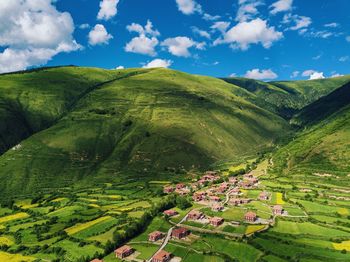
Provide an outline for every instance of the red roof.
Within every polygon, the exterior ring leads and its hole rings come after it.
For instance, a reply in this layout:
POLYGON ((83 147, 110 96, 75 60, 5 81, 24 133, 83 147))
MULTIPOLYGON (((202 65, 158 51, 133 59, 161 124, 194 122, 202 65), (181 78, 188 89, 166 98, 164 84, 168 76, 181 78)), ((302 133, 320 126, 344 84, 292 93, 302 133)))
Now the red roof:
POLYGON ((257 216, 256 213, 255 213, 251 211, 250 211, 246 213, 245 216, 246 217, 256 217, 257 216))
POLYGON ((131 251, 132 249, 130 246, 126 245, 123 246, 119 248, 114 251, 116 253, 125 253, 131 251))
POLYGON ((177 228, 172 231, 172 234, 178 234, 187 233, 188 231, 188 229, 181 227, 183 228, 177 228))
POLYGON ((158 261, 161 261, 166 258, 170 258, 171 254, 163 250, 161 250, 152 258, 158 261))
POLYGON ((219 217, 212 217, 211 219, 210 217, 210 222, 220 222, 224 220, 223 218, 219 217))

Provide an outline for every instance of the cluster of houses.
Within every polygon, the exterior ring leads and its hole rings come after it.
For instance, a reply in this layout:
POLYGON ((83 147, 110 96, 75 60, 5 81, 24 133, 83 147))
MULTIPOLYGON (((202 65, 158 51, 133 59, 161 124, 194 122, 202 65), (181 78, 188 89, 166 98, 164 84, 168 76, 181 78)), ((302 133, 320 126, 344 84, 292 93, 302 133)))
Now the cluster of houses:
POLYGON ((223 224, 224 223, 224 219, 220 217, 206 217, 205 214, 198 210, 192 210, 192 211, 188 213, 187 220, 198 221, 204 220, 204 219, 208 220, 209 224, 213 226, 217 227, 223 224))
MULTIPOLYGON (((123 245, 125 246, 120 247, 114 251, 116 257, 123 260, 124 259, 132 255, 135 251, 133 248, 127 245, 123 245)), ((172 254, 163 250, 160 250, 153 256, 151 261, 154 262, 167 262, 171 260, 172 256, 172 254)), ((103 262, 100 260, 93 260, 90 262, 103 262)))

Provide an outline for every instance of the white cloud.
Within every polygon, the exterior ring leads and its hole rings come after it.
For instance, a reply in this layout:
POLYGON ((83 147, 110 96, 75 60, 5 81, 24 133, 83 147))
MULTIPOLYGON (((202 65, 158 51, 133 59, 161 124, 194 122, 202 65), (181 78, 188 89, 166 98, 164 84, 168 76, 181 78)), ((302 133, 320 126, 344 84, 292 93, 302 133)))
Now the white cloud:
POLYGON ((309 80, 321 79, 325 78, 323 72, 319 72, 314 70, 307 70, 302 73, 303 78, 304 77, 309 77, 309 80))
POLYGON ((347 42, 350 42, 350 36, 347 36, 346 39, 347 42))
POLYGON ((293 78, 295 78, 299 76, 300 72, 298 71, 294 71, 290 77, 293 78))
POLYGON ((141 35, 146 35, 155 36, 155 37, 160 35, 159 31, 153 29, 153 25, 151 21, 149 20, 147 20, 147 22, 145 26, 143 27, 142 25, 135 23, 133 23, 129 25, 126 27, 129 32, 135 32, 140 34, 141 35))
POLYGON ((232 73, 228 76, 231 77, 236 77, 238 75, 236 73, 232 73))
MULTIPOLYGON (((296 15, 286 14, 283 18, 283 23, 288 24, 293 23, 294 25, 289 27, 288 29, 290 30, 294 30, 294 31, 302 29, 306 29, 312 22, 311 18, 309 17, 296 15)), ((306 30, 302 31, 305 32, 305 31, 306 30)))
POLYGON ((336 73, 332 75, 329 77, 332 78, 344 76, 343 74, 336 73))
POLYGON ((330 28, 334 28, 339 27, 339 24, 334 22, 333 23, 329 23, 324 25, 326 27, 330 28))
POLYGON ((154 48, 158 45, 159 41, 155 37, 149 38, 144 35, 142 35, 138 37, 134 37, 130 42, 126 44, 125 49, 126 52, 130 52, 135 53, 147 55, 154 56, 157 54, 154 48))
POLYGON ((274 79, 278 77, 278 75, 270 69, 265 70, 255 69, 251 69, 253 70, 248 70, 245 75, 246 78, 249 78, 259 80, 274 79))
POLYGON ((289 11, 292 9, 293 0, 279 0, 271 5, 270 8, 272 8, 270 12, 272 14, 276 14, 280 12, 284 12, 289 11))
POLYGON ((100 9, 97 16, 97 19, 102 20, 108 20, 115 16, 117 13, 117 6, 119 2, 119 0, 102 0, 100 3, 100 9))
POLYGON ((204 20, 209 21, 213 21, 217 20, 221 18, 222 17, 218 15, 214 15, 214 16, 207 13, 204 13, 203 18, 204 20))
POLYGON ((120 65, 121 66, 117 66, 116 68, 117 70, 124 69, 125 69, 125 67, 120 65))
POLYGON ((81 29, 86 29, 90 28, 90 25, 86 23, 82 24, 78 27, 81 29))
POLYGON ((105 27, 101 24, 96 24, 94 28, 90 31, 88 36, 89 40, 89 44, 93 46, 98 45, 104 44, 108 44, 109 40, 113 38, 113 36, 106 31, 105 27))
POLYGON ((177 5, 179 10, 180 11, 184 14, 186 15, 190 15, 196 13, 202 13, 202 9, 200 4, 199 4, 194 0, 176 0, 177 5))
POLYGON ((332 36, 336 36, 339 35, 332 32, 325 30, 321 30, 323 31, 314 31, 309 33, 308 36, 318 38, 322 38, 326 39, 332 36))
POLYGON ((339 58, 340 63, 341 62, 345 62, 349 60, 349 56, 343 56, 339 58))
POLYGON ((235 20, 240 22, 244 22, 254 18, 259 12, 258 11, 257 7, 258 7, 264 4, 261 0, 239 0, 239 6, 235 20))
POLYGON ((322 56, 322 54, 320 54, 314 57, 311 58, 314 60, 319 60, 322 56))
POLYGON ((232 48, 239 48, 242 50, 247 50, 251 44, 261 44, 265 48, 270 48, 274 42, 280 40, 284 35, 280 32, 276 31, 274 27, 269 27, 266 21, 259 18, 248 22, 242 22, 236 25, 224 34, 222 39, 218 39, 214 41, 214 45, 225 43, 230 43, 232 48))
POLYGON ((149 62, 145 65, 144 64, 143 68, 155 68, 160 67, 167 68, 172 65, 173 62, 171 60, 155 59, 149 62))
POLYGON ((126 27, 129 32, 135 32, 139 34, 139 36, 138 37, 134 37, 130 42, 126 44, 125 49, 126 52, 129 52, 141 54, 153 56, 154 56, 158 53, 155 50, 155 49, 159 42, 157 38, 160 34, 158 30, 154 29, 153 30, 153 25, 151 21, 147 20, 147 24, 143 27, 142 25, 134 23, 131 24, 126 27))
POLYGON ((194 47, 197 49, 203 50, 205 48, 205 44, 204 42, 198 43, 187 37, 181 36, 177 36, 179 37, 172 38, 168 38, 161 43, 161 45, 167 48, 170 53, 176 56, 183 57, 188 57, 191 55, 189 51, 189 48, 194 47))
POLYGON ((218 21, 219 22, 215 22, 210 28, 214 30, 217 30, 222 33, 226 32, 226 31, 230 25, 230 22, 218 21))
POLYGON ((199 28, 194 26, 192 27, 191 28, 193 32, 193 33, 197 34, 202 37, 209 39, 211 38, 210 34, 207 31, 199 29, 199 28))
POLYGON ((54 56, 62 52, 70 52, 82 48, 73 38, 74 26, 73 20, 70 14, 66 12, 59 12, 52 4, 52 0, 28 1, 0 1, 0 44, 4 49, 0 54, 0 72, 5 72, 25 69, 30 66, 45 64, 54 56))

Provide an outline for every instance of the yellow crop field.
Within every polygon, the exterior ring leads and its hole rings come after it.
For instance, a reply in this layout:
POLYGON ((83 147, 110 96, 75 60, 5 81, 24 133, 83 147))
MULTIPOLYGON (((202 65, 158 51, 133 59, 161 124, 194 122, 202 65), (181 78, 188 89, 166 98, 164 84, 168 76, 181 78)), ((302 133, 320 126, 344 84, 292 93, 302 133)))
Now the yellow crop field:
POLYGON ((69 228, 65 229, 65 230, 68 235, 72 235, 77 233, 78 232, 88 228, 103 221, 107 220, 111 218, 110 216, 106 216, 84 223, 75 225, 69 228))
POLYGON ((10 238, 12 237, 6 236, 0 236, 0 246, 3 245, 5 245, 10 246, 14 244, 14 241, 10 238))
POLYGON ((247 226, 245 234, 248 235, 261 230, 265 228, 265 225, 248 225, 248 228, 247 226))
POLYGON ((1 217, 0 220, 0 224, 3 223, 4 223, 14 220, 21 219, 29 217, 29 215, 27 213, 21 212, 16 214, 5 216, 6 217, 1 217))
POLYGON ((1 251, 0 252, 0 261, 13 262, 22 262, 34 261, 36 258, 25 256, 18 254, 12 254, 1 251))
POLYGON ((276 194, 276 204, 281 205, 285 204, 285 202, 284 202, 282 193, 278 192, 276 194))
POLYGON ((67 200, 67 198, 61 197, 62 198, 57 198, 52 200, 51 202, 60 202, 66 200, 67 200))
POLYGON ((337 214, 338 213, 343 216, 348 215, 349 215, 349 210, 345 208, 340 208, 337 210, 337 214))
POLYGON ((348 251, 350 251, 350 240, 346 241, 344 241, 340 243, 333 243, 333 245, 334 249, 339 250, 344 250, 344 249, 348 251))
POLYGON ((96 204, 89 204, 88 206, 96 208, 99 208, 100 206, 96 204))

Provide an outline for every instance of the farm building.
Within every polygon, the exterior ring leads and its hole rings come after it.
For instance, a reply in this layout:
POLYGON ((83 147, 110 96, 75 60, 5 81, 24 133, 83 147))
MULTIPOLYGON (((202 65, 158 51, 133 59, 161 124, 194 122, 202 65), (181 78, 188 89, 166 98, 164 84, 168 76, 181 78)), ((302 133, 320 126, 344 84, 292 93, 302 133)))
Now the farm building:
POLYGON ((185 184, 181 183, 177 184, 176 185, 176 189, 182 189, 186 187, 185 184))
POLYGON ((223 225, 224 219, 220 217, 211 217, 209 221, 211 225, 216 226, 220 226, 222 223, 223 225))
POLYGON ((175 238, 180 239, 187 237, 190 233, 190 231, 188 229, 184 228, 177 228, 173 230, 172 231, 171 236, 175 238))
POLYGON ((265 191, 264 191, 260 193, 259 196, 259 200, 268 200, 269 198, 269 193, 265 191))
POLYGON ((201 201, 205 199, 205 197, 206 193, 204 192, 195 192, 193 196, 193 200, 196 201, 201 201))
POLYGON ((163 212, 163 214, 169 216, 169 217, 173 216, 178 215, 178 212, 174 210, 170 210, 172 209, 168 210, 167 210, 163 212))
POLYGON ((216 196, 210 196, 210 200, 214 202, 219 202, 220 201, 220 197, 216 196))
POLYGON ((125 245, 115 250, 114 252, 117 258, 123 259, 124 258, 129 256, 134 252, 133 248, 127 245, 125 245))
POLYGON ((239 195, 241 191, 240 190, 237 186, 236 188, 235 188, 230 191, 230 195, 239 195))
POLYGON ((176 193, 182 196, 187 195, 191 192, 190 191, 188 188, 183 188, 181 189, 176 189, 175 192, 176 193))
POLYGON ((245 216, 245 220, 248 222, 254 222, 256 221, 257 217, 256 213, 255 213, 251 211, 250 211, 246 213, 245 216))
POLYGON ((169 253, 163 250, 160 250, 157 254, 156 253, 152 259, 152 262, 166 262, 170 261, 171 257, 171 253, 169 253))
POLYGON ((172 186, 165 186, 164 185, 163 192, 167 194, 174 192, 175 188, 172 186))
POLYGON ((275 205, 273 208, 273 214, 276 215, 282 215, 283 213, 283 207, 280 205, 275 205))
POLYGON ((217 203, 217 204, 212 205, 212 211, 219 212, 217 211, 222 211, 224 208, 225 207, 221 204, 217 203))
POLYGON ((229 177, 229 183, 234 184, 238 182, 238 179, 235 177, 229 177))
POLYGON ((204 217, 204 214, 201 212, 197 210, 193 210, 188 213, 188 217, 186 217, 190 220, 198 220, 204 217))
POLYGON ((164 233, 163 233, 159 231, 155 231, 153 232, 148 235, 149 239, 149 241, 154 242, 159 240, 163 238, 164 237, 164 233))

